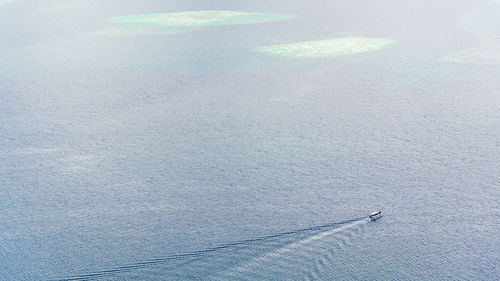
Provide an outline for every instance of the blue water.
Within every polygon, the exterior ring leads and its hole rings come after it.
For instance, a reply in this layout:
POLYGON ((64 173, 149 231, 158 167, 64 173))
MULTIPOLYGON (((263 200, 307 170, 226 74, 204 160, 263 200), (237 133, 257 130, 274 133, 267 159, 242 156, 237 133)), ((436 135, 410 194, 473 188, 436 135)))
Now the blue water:
POLYGON ((483 0, 419 0, 252 1, 56 0, 0 1, 0 280, 443 280, 500 280, 500 18, 500 2, 483 0), (212 10, 269 13, 293 16, 288 20, 262 23, 181 28, 176 33, 110 34, 109 17, 127 15, 212 10), (372 37, 394 39, 392 46, 368 52, 329 58, 293 58, 255 52, 256 47, 345 37, 372 37), (386 215, 374 223, 365 218, 368 212, 382 209, 386 215))

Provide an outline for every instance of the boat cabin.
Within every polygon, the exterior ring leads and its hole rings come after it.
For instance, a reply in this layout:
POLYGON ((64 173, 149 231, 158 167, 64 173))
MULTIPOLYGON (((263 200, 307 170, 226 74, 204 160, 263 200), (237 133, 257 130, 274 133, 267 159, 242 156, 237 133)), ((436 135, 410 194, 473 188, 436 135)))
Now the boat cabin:
POLYGON ((371 220, 375 220, 383 216, 383 215, 382 211, 378 211, 371 213, 369 216, 369 217, 371 220))

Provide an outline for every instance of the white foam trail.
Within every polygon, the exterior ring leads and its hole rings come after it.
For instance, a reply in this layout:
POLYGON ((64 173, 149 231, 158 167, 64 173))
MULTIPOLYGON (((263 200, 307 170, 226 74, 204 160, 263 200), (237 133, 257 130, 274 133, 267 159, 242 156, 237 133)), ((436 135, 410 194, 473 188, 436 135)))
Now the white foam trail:
POLYGON ((282 254, 289 253, 298 248, 317 240, 319 240, 330 235, 341 232, 345 230, 361 224, 369 222, 369 218, 364 218, 341 226, 330 230, 325 231, 287 245, 286 246, 256 258, 255 259, 237 267, 231 269, 232 272, 243 272, 249 270, 250 266, 265 262, 272 258, 280 257, 282 254))

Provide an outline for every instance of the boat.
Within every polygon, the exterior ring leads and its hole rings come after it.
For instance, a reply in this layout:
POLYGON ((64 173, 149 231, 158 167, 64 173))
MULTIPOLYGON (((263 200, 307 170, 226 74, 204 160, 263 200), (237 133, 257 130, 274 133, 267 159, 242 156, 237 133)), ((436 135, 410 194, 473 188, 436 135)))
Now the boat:
POLYGON ((372 212, 369 216, 369 218, 373 221, 374 221, 382 217, 383 215, 382 211, 375 211, 377 212, 372 212))

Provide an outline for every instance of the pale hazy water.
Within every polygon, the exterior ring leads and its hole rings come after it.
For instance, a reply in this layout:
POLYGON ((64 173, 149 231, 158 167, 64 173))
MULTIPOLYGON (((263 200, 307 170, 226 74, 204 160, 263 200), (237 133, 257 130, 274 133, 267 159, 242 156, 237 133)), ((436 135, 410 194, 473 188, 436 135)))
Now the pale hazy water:
POLYGON ((98 279, 119 280, 500 280, 500 2, 484 0, 424 1, 316 1, 194 1, 0 0, 0 280, 98 279), (259 14, 208 14, 169 15, 168 19, 177 21, 175 28, 141 23, 132 26, 116 24, 117 16, 182 12, 189 11, 223 11, 259 14), (384 209, 386 215, 375 223, 360 218, 377 209, 384 209))

